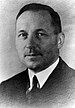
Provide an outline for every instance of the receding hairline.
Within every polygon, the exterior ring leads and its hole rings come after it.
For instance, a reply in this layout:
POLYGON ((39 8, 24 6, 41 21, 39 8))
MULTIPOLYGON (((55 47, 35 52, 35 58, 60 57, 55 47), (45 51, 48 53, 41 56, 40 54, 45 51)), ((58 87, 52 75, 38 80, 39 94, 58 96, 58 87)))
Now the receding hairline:
POLYGON ((29 3, 31 4, 27 4, 21 8, 17 15, 16 20, 20 17, 20 15, 26 11, 31 11, 35 12, 40 11, 42 10, 43 12, 43 10, 48 12, 50 14, 52 22, 52 25, 55 26, 56 30, 57 33, 58 31, 58 33, 62 31, 61 22, 59 14, 52 8, 50 6, 38 3, 29 3))
POLYGON ((52 20, 52 18, 50 14, 47 10, 37 10, 39 11, 35 10, 26 10, 28 11, 24 11, 19 17, 22 17, 20 16, 24 14, 25 17, 26 13, 29 14, 27 15, 34 13, 32 14, 39 15, 42 17, 42 16, 45 17, 43 16, 47 17, 48 16, 51 22, 52 20))
MULTIPOLYGON (((50 12, 53 11, 51 12, 55 12, 54 9, 47 5, 46 5, 39 3, 29 3, 31 4, 27 4, 20 9, 16 17, 17 20, 19 16, 25 11, 30 10, 34 11, 45 10, 49 12, 50 9, 50 12)), ((50 14, 50 13, 49 13, 49 14, 50 14)))

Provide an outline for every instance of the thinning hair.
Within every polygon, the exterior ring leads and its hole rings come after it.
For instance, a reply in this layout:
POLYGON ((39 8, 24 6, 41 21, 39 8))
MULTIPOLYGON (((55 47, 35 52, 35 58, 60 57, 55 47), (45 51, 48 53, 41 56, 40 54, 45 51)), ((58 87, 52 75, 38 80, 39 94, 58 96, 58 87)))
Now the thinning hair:
POLYGON ((26 11, 36 11, 34 12, 42 10, 48 11, 48 12, 51 16, 52 22, 51 22, 54 27, 55 27, 54 33, 57 34, 61 32, 62 30, 60 17, 58 13, 54 11, 55 10, 50 7, 50 6, 38 3, 32 3, 28 4, 21 8, 18 14, 17 13, 16 21, 22 13, 26 11))

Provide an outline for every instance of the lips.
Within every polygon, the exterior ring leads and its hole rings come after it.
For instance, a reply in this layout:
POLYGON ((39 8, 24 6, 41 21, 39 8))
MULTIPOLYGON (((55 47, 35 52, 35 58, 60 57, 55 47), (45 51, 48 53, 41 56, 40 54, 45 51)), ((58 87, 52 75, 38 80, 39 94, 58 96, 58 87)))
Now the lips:
POLYGON ((33 49, 35 50, 31 49, 33 50, 27 49, 26 48, 24 55, 24 57, 28 56, 32 56, 30 57, 35 56, 33 57, 38 56, 42 56, 42 55, 41 51, 37 50, 33 49))
POLYGON ((34 54, 27 54, 24 56, 37 56, 41 54, 36 54, 32 53, 34 54))
POLYGON ((25 58, 27 56, 42 56, 42 54, 40 53, 28 53, 30 54, 25 54, 25 58))

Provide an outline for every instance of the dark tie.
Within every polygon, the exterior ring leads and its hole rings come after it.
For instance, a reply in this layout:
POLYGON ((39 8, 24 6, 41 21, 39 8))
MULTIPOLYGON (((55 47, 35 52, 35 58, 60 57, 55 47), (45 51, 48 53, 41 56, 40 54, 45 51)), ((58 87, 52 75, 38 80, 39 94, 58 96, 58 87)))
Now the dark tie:
POLYGON ((32 90, 38 90, 40 86, 39 87, 39 83, 37 78, 34 74, 33 80, 33 84, 32 82, 33 86, 32 90))
POLYGON ((37 97, 39 93, 40 89, 39 88, 39 83, 37 78, 34 74, 33 81, 32 85, 33 83, 32 87, 33 86, 31 90, 31 92, 30 90, 27 94, 27 102, 30 104, 35 103, 37 99, 37 97))

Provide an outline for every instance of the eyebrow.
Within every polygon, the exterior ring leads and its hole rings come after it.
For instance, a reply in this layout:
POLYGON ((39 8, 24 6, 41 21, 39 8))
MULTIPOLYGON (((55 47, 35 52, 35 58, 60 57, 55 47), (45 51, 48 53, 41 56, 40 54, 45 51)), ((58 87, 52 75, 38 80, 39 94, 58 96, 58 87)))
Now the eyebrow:
POLYGON ((19 33, 22 32, 27 32, 24 30, 20 30, 19 33))
POLYGON ((41 28, 36 30, 37 32, 42 31, 47 33, 46 30, 45 30, 41 28))
POLYGON ((18 37, 20 36, 20 33, 24 33, 28 35, 28 34, 25 30, 21 30, 17 33, 19 34, 18 37))

